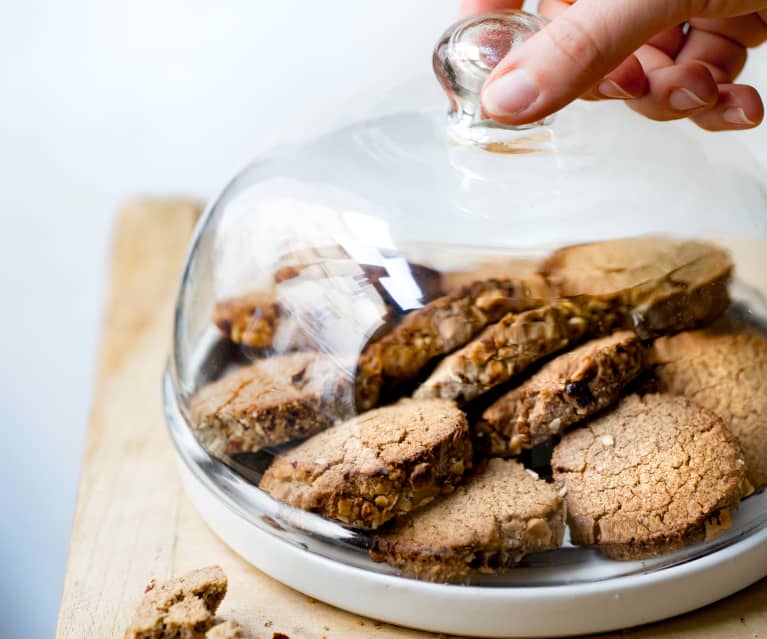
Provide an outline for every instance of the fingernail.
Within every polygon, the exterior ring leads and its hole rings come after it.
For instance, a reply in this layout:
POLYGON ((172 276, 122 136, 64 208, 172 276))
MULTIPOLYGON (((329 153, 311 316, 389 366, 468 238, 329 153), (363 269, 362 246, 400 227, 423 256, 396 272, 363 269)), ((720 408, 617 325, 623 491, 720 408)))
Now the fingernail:
POLYGON ((723 118, 726 122, 737 125, 749 125, 753 126, 757 124, 750 120, 745 113, 744 109, 740 107, 727 108, 723 113, 723 118))
POLYGON ((526 70, 522 69, 516 69, 499 77, 490 83, 484 90, 482 94, 482 101, 485 111, 491 115, 510 116, 523 112, 533 104, 539 96, 539 90, 526 70))
POLYGON ((598 85, 597 89, 598 93, 607 98, 616 99, 634 99, 635 97, 624 89, 614 81, 610 79, 605 79, 598 85))
POLYGON ((669 103, 672 109, 676 111, 690 111, 707 105, 707 103, 693 92, 685 88, 679 88, 672 91, 669 96, 669 103))

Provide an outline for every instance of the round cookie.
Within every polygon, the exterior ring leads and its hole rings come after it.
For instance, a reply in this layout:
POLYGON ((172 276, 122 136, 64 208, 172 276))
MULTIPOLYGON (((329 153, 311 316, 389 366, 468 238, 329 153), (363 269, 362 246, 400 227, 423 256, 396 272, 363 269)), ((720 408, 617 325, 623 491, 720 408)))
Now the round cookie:
POLYGON ((728 284, 733 268, 731 259, 722 248, 706 242, 674 239, 666 236, 643 236, 570 246, 557 250, 542 263, 540 271, 558 293, 565 296, 586 295, 617 297, 624 305, 632 326, 642 338, 702 326, 712 321, 729 306, 728 284))
POLYGON ((746 463, 748 477, 757 492, 767 486, 767 337, 756 327, 747 325, 740 328, 722 325, 704 330, 681 333, 675 336, 657 340, 653 348, 653 359, 657 364, 656 377, 659 390, 685 396, 713 411, 720 416, 740 443, 746 463))
POLYGON ((634 332, 622 331, 604 338, 592 340, 547 362, 540 370, 526 381, 501 397, 485 410, 481 418, 473 427, 481 449, 491 455, 517 455, 524 449, 538 445, 561 433, 569 426, 616 402, 622 390, 647 367, 647 349, 634 332))
POLYGON ((720 418, 710 411, 682 397, 664 394, 633 395, 623 400, 612 410, 579 429, 569 432, 554 449, 552 467, 557 484, 566 490, 568 519, 573 543, 580 545, 598 545, 606 555, 619 559, 638 559, 658 554, 711 537, 728 526, 731 520, 729 510, 736 506, 749 487, 739 446, 720 418))
POLYGON ((525 554, 557 548, 561 543, 564 531, 564 501, 555 488, 515 461, 496 459, 491 460, 463 486, 450 495, 440 499, 398 521, 392 532, 374 536, 370 554, 375 561, 385 561, 409 574, 431 581, 464 581, 474 572, 497 573, 519 562, 525 554))
POLYGON ((437 495, 452 492, 471 463, 472 450, 466 417, 453 402, 438 400, 417 401, 404 400, 400 403, 364 413, 314 436, 295 448, 276 457, 261 479, 260 487, 274 497, 297 507, 357 526, 376 528, 390 519, 426 503, 437 495))

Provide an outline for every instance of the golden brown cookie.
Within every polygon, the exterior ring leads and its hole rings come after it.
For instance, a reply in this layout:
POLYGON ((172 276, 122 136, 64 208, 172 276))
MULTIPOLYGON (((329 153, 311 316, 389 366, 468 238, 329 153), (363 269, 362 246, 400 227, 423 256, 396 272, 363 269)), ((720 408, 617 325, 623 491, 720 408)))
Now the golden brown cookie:
POLYGON ((727 308, 730 300, 727 287, 733 270, 732 261, 725 251, 716 245, 701 241, 679 240, 664 236, 644 236, 570 246, 557 250, 542 263, 540 271, 558 293, 565 296, 590 295, 606 297, 617 296, 623 303, 632 327, 643 337, 694 328, 711 322, 727 308))
POLYGON ((213 321, 225 337, 233 342, 250 347, 264 349, 271 348, 279 322, 285 318, 273 292, 253 292, 252 293, 220 301, 214 307, 213 321))
POLYGON ((498 385, 525 371, 532 364, 588 336, 603 334, 620 322, 620 317, 612 313, 611 307, 597 299, 582 298, 571 300, 561 300, 521 313, 509 313, 497 323, 489 326, 475 339, 459 350, 443 359, 423 384, 416 390, 415 398, 439 397, 463 403, 470 401, 498 385))
POLYGON ((265 447, 279 444, 315 433, 352 414, 353 410, 352 386, 349 373, 330 357, 318 353, 300 352, 281 355, 259 360, 201 388, 190 400, 193 429, 199 440, 215 456, 245 452, 255 452, 265 447))
POLYGON ((384 301, 397 312, 409 310, 400 304, 398 293, 400 289, 409 289, 404 297, 420 300, 423 304, 443 294, 442 285, 442 276, 440 272, 424 265, 407 261, 401 256, 383 253, 376 255, 377 263, 368 263, 357 261, 340 244, 295 251, 285 255, 280 260, 280 265, 274 274, 274 281, 278 284, 297 277, 313 278, 350 277, 366 282, 376 289, 384 301))
POLYGON ((643 396, 632 395, 584 427, 570 431, 553 450, 552 467, 557 484, 566 490, 568 522, 573 543, 580 545, 597 545, 608 556, 618 559, 638 559, 663 553, 691 543, 711 538, 729 526, 731 519, 730 512, 749 489, 743 457, 737 442, 717 415, 685 398, 666 394, 651 394, 643 396))
POLYGON ((378 404, 382 392, 417 377, 434 358, 444 355, 465 344, 487 325, 498 320, 508 312, 528 308, 537 304, 523 284, 515 280, 491 280, 474 282, 456 293, 438 298, 425 306, 410 313, 392 330, 381 338, 370 343, 360 356, 356 378, 356 397, 359 410, 366 410, 378 404))
POLYGON ((539 273, 540 261, 529 258, 499 258, 482 260, 472 267, 465 270, 447 271, 442 273, 442 284, 445 294, 457 293, 464 287, 476 281, 489 279, 512 278, 525 283, 532 297, 544 300, 550 298, 554 293, 544 277, 539 273))
POLYGON ((502 396, 486 409, 474 428, 479 448, 491 455, 517 455, 524 449, 538 445, 563 432, 568 427, 617 401, 622 390, 648 366, 647 350, 634 332, 622 331, 610 336, 590 341, 549 361, 535 374, 519 386, 502 396))
POLYGON ((684 333, 657 340, 653 349, 653 359, 658 365, 655 371, 659 390, 685 396, 713 411, 723 419, 741 445, 749 479, 756 490, 762 490, 767 484, 767 338, 760 329, 752 325, 737 327, 722 322, 707 329, 684 333))
POLYGON ((390 519, 426 503, 437 495, 452 492, 471 463, 472 451, 466 416, 451 402, 440 400, 417 401, 404 400, 397 404, 370 411, 312 437, 297 447, 276 457, 260 481, 260 487, 274 497, 297 507, 357 526, 376 528, 390 519))
POLYGON ((555 548, 561 544, 564 531, 564 501, 555 488, 513 460, 490 459, 488 463, 452 494, 438 500, 396 522, 392 532, 376 534, 369 553, 375 561, 385 561, 411 575, 430 581, 464 581, 473 573, 498 573, 516 564, 527 554, 555 548))
POLYGON ((193 571, 180 577, 161 582, 154 580, 150 582, 129 626, 124 635, 125 639, 202 639, 206 631, 213 625, 215 613, 227 592, 227 579, 220 567, 213 566, 193 571))

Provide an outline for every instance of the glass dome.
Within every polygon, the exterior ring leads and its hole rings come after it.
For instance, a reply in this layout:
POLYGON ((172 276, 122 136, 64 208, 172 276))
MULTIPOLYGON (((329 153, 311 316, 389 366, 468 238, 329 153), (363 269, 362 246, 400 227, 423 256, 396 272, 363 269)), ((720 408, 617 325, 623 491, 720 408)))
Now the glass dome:
MULTIPOLYGON (((647 122, 616 104, 575 103, 548 120, 526 128, 508 128, 484 119, 478 97, 483 81, 505 53, 544 23, 531 15, 512 11, 467 19, 450 28, 435 47, 434 70, 448 97, 449 109, 402 112, 358 123, 299 145, 279 148, 242 170, 210 205, 196 231, 178 293, 172 358, 165 384, 167 414, 184 473, 246 523, 238 541, 211 525, 244 556, 248 530, 294 549, 300 556, 343 566, 392 582, 437 581, 458 592, 591 585, 671 570, 757 540, 765 549, 767 451, 748 414, 766 422, 767 339, 764 335, 767 237, 767 187, 758 167, 726 149, 730 139, 705 144, 683 126, 647 122), (651 503, 661 488, 647 478, 667 463, 662 509, 682 498, 696 502, 679 521, 648 506, 619 521, 616 514, 629 500, 628 480, 640 502, 651 503), (589 433, 616 449, 569 467, 577 433, 589 433), (722 469, 730 455, 733 465, 710 488, 670 489, 710 473, 706 463, 722 469), (737 381, 704 362, 726 363, 721 351, 747 351, 735 364, 737 381), (602 455, 635 461, 600 475, 602 455), (695 448, 714 431, 717 463, 695 448), (709 426, 685 440, 680 431, 704 420, 709 426), (595 516, 590 489, 609 502, 595 516), (622 410, 636 426, 630 437, 623 432, 622 410), (669 447, 682 450, 682 460, 667 460, 669 447)), ((638 621, 674 614, 717 598, 713 591, 672 610, 662 608, 638 621)), ((359 606, 371 615, 432 629, 440 625, 359 606)), ((298 589, 312 589, 285 576, 264 557, 255 563, 298 589)), ((720 597, 764 575, 747 572, 720 597)), ((320 598, 355 609, 353 605, 324 592, 320 598)), ((617 627, 606 620, 583 631, 617 627)))

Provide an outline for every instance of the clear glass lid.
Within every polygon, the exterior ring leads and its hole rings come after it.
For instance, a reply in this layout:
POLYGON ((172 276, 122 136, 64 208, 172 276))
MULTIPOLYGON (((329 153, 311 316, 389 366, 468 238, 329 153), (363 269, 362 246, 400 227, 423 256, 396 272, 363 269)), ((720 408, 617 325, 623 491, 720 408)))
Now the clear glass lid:
POLYGON ((367 569, 438 581, 521 586, 597 580, 666 567, 732 544, 767 525, 767 439, 758 434, 767 422, 767 338, 763 333, 767 279, 767 186, 760 168, 728 150, 729 140, 706 145, 683 126, 651 123, 614 104, 573 104, 546 121, 519 129, 485 120, 478 97, 484 80, 506 52, 544 24, 541 19, 521 11, 465 19, 448 29, 435 48, 433 69, 448 98, 448 110, 405 112, 354 124, 303 144, 276 149, 239 173, 210 205, 196 232, 178 294, 172 360, 165 390, 172 435, 185 464, 252 524, 310 551, 367 569))

